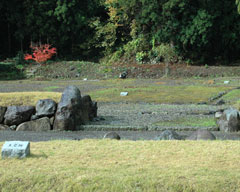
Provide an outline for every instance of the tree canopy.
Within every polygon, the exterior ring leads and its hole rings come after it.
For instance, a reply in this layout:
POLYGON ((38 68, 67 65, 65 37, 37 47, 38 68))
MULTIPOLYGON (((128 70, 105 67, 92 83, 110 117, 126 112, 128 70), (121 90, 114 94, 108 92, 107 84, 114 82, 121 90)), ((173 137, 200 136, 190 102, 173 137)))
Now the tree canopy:
POLYGON ((0 37, 0 59, 16 55, 18 51, 27 51, 31 42, 39 42, 51 44, 57 48, 59 57, 74 59, 85 59, 90 60, 108 56, 112 59, 127 58, 133 57, 140 62, 144 60, 152 61, 153 60, 159 61, 167 58, 167 55, 172 54, 168 58, 189 60, 201 63, 228 63, 240 59, 240 0, 233 1, 215 0, 198 0, 194 1, 188 0, 83 0, 50 0, 46 1, 42 0, 37 1, 25 0, 10 0, 6 1, 0 1, 0 22, 1 26, 0 37))
POLYGON ((236 0, 237 7, 238 9, 239 14, 240 12, 240 0, 236 0))

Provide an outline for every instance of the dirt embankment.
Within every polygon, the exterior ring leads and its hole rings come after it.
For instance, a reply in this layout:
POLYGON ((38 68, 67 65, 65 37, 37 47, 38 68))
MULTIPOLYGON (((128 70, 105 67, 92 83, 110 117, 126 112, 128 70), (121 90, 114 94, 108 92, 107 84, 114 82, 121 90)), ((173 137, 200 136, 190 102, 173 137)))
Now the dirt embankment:
MULTIPOLYGON (((97 63, 83 62, 75 62, 62 62, 54 63, 41 67, 37 69, 33 69, 35 77, 41 79, 82 79, 86 78, 91 79, 96 79, 117 78, 121 72, 126 71, 128 72, 128 78, 160 78, 165 76, 165 63, 151 64, 122 63, 118 63, 111 65, 105 65, 97 63)), ((202 77, 219 77, 240 76, 240 66, 209 66, 208 65, 202 66, 195 66, 183 64, 170 64, 168 76, 172 78, 179 78, 202 77)))

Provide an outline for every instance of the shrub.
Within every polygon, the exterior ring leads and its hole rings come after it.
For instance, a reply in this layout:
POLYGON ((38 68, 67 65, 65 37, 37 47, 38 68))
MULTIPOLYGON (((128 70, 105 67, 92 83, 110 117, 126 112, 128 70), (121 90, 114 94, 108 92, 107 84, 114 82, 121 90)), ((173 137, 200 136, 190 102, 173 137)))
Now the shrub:
POLYGON ((137 52, 136 55, 136 61, 140 64, 144 63, 143 62, 147 57, 147 53, 142 51, 141 52, 137 52))
POLYGON ((33 55, 27 54, 25 55, 24 59, 27 60, 33 60, 40 64, 44 63, 45 62, 49 59, 55 54, 56 54, 56 48, 49 48, 52 46, 48 44, 44 44, 42 45, 37 46, 31 45, 30 47, 33 51, 33 55))
POLYGON ((123 47, 124 53, 124 57, 130 59, 132 57, 136 56, 137 53, 140 52, 148 50, 149 46, 146 40, 143 35, 140 35, 139 37, 130 41, 126 44, 123 47))
POLYGON ((15 62, 16 65, 21 65, 25 64, 24 55, 25 54, 21 51, 19 51, 16 56, 16 57, 13 58, 15 62))
POLYGON ((172 45, 168 44, 160 44, 159 46, 155 47, 153 47, 152 52, 151 50, 152 54, 152 55, 155 59, 159 61, 170 62, 174 63, 181 59, 178 55, 175 49, 172 45))

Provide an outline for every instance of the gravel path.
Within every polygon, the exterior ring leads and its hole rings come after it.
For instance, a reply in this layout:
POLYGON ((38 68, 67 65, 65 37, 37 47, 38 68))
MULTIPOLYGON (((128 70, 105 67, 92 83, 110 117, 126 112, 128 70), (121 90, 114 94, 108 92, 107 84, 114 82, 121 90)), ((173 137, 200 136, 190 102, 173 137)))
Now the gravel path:
MULTIPOLYGON (((124 102, 126 103, 99 103, 98 115, 104 118, 104 121, 93 122, 92 124, 95 125, 129 126, 129 125, 137 127, 148 127, 152 126, 152 128, 156 127, 158 122, 175 120, 181 118, 214 118, 215 111, 229 107, 223 105, 219 106, 213 105, 196 105, 192 104, 186 105, 178 105, 160 104, 138 103, 130 103, 124 102)), ((178 128, 185 128, 179 125, 178 128)))
POLYGON ((81 91, 83 95, 87 92, 93 90, 100 89, 108 87, 107 86, 96 84, 96 80, 85 81, 81 80, 72 80, 44 81, 36 81, 24 80, 21 80, 17 81, 7 81, 5 82, 1 81, 0 84, 0 92, 4 93, 5 92, 19 92, 26 91, 24 92, 41 91, 46 91, 63 92, 64 88, 69 85, 76 85, 81 91))
MULTIPOLYGON (((102 139, 103 137, 107 132, 108 131, 86 131, 64 132, 58 132, 54 131, 44 132, 35 132, 23 131, 19 132, 13 131, 1 131, 0 134, 0 142, 9 141, 15 141, 13 140, 22 141, 39 142, 43 141, 60 140, 72 140, 93 139, 102 139)), ((132 141, 141 140, 153 140, 162 132, 160 131, 116 131, 120 136, 122 141, 123 140, 134 140, 132 141)), ((212 133, 215 135, 218 140, 240 140, 240 134, 238 133, 227 133, 217 132, 213 131, 212 133)), ((190 135, 193 131, 178 131, 177 133, 180 135, 184 138, 185 138, 190 135)))

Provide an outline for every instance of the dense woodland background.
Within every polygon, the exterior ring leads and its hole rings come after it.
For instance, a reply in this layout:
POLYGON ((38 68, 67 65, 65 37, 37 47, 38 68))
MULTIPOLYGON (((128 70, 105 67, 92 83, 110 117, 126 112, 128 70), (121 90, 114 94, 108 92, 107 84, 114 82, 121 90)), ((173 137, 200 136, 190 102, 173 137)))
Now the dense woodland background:
POLYGON ((49 43, 57 48, 58 58, 67 59, 97 60, 104 57, 111 61, 116 61, 120 59, 129 59, 134 58, 139 62, 158 62, 163 60, 173 62, 183 61, 204 64, 231 64, 240 59, 240 17, 235 0, 118 0, 40 0, 36 1, 28 0, 4 0, 0 2, 0 59, 4 59, 8 57, 13 57, 20 53, 24 53, 29 52, 29 46, 31 42, 49 43))

